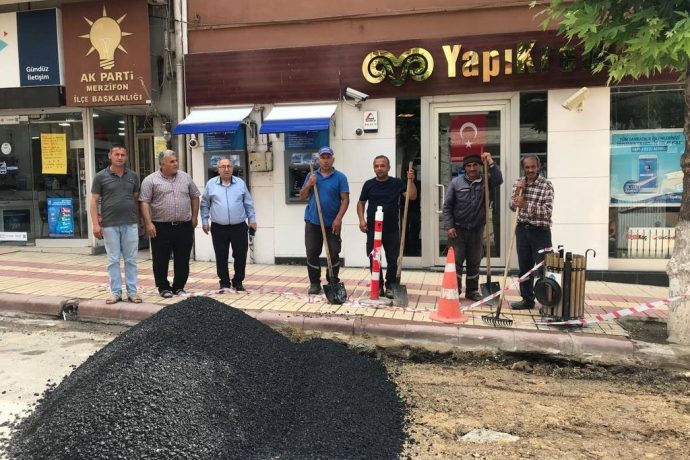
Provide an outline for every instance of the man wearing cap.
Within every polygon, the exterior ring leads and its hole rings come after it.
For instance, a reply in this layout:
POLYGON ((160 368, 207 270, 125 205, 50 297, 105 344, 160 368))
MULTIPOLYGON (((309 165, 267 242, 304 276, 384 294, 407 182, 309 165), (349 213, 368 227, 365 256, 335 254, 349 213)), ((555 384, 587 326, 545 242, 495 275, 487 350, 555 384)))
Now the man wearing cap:
MULTIPOLYGON (((401 179, 389 176, 390 166, 390 160, 384 155, 380 155, 374 158, 373 165, 375 177, 366 181, 363 186, 357 205, 357 211, 359 219, 359 227, 362 232, 367 234, 366 250, 370 260, 370 271, 373 260, 371 253, 373 248, 374 238, 375 212, 378 206, 382 207, 384 219, 381 241, 386 255, 387 267, 385 285, 383 281, 383 271, 380 272, 381 284, 381 289, 386 288, 381 294, 393 299, 392 285, 397 282, 397 261, 400 249, 400 231, 399 220, 400 200, 406 195, 406 185, 401 179), (365 206, 368 202, 367 212, 365 220, 365 206)), ((410 200, 417 200, 417 188, 412 181, 410 189, 410 200)), ((410 168, 407 172, 407 179, 414 181, 414 170, 410 168)))
POLYGON ((310 282, 309 294, 319 294, 321 290, 321 272, 319 258, 323 248, 323 241, 317 207, 313 191, 314 185, 317 185, 326 234, 326 237, 335 279, 331 280, 329 274, 326 275, 328 282, 339 282, 338 274, 340 266, 340 261, 342 219, 349 205, 349 185, 345 175, 332 166, 335 160, 332 148, 325 146, 318 151, 318 162, 319 168, 312 174, 308 175, 299 193, 300 199, 309 201, 304 214, 305 226, 305 241, 308 273, 310 282))
POLYGON ((479 268, 483 252, 483 238, 486 215, 484 204, 484 191, 483 178, 481 174, 483 160, 488 162, 489 188, 497 187, 503 183, 503 178, 500 169, 493 161, 490 152, 484 152, 480 155, 469 155, 463 159, 464 173, 452 179, 446 192, 443 207, 443 220, 449 239, 449 244, 453 246, 455 254, 456 274, 458 282, 458 292, 461 292, 462 267, 466 260, 467 268, 465 298, 474 301, 481 300, 482 296, 479 291, 479 268))

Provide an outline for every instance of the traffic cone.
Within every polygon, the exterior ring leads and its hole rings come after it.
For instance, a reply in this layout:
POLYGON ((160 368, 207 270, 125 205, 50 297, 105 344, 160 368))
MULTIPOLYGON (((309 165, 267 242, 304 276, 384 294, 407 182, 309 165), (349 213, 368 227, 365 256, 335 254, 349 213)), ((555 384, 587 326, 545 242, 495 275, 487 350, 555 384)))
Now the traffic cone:
POLYGON ((455 264, 455 256, 453 248, 451 246, 448 251, 441 291, 437 310, 429 315, 431 320, 440 322, 449 323, 463 323, 470 319, 461 312, 460 307, 457 280, 455 264))

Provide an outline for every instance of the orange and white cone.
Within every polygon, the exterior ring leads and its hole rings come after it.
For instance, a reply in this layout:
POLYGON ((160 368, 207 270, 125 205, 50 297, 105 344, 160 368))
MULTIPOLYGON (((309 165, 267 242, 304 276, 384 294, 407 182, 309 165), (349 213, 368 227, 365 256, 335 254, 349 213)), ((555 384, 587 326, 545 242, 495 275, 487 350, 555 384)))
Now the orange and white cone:
POLYGON ((440 322, 449 323, 463 323, 470 319, 461 312, 460 307, 455 262, 455 256, 453 248, 451 246, 448 251, 441 291, 437 310, 429 315, 431 320, 440 322))

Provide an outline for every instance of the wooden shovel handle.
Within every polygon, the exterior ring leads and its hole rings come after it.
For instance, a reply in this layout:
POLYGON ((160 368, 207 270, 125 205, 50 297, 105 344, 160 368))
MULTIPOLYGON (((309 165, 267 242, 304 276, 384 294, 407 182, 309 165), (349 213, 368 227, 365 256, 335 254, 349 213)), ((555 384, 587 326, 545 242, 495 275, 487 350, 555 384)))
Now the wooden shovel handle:
MULTIPOLYGON (((317 211, 319 219, 326 256, 330 280, 334 280, 333 271, 328 243, 322 212, 318 191, 318 188, 316 182, 314 184, 314 193, 315 199, 317 206, 317 211)), ((314 169, 312 163, 310 163, 310 173, 314 175, 314 169)))
POLYGON ((491 233, 490 224, 490 215, 489 194, 488 171, 488 163, 485 157, 483 161, 483 166, 484 176, 483 180, 484 190, 485 219, 486 220, 485 227, 486 251, 486 266, 487 276, 490 276, 491 270, 491 250, 490 231, 491 233))
MULTIPOLYGON (((515 210, 515 215, 512 222, 512 228, 510 246, 508 252, 506 256, 506 262, 503 277, 503 281, 497 309, 497 318, 500 311, 501 307, 505 294, 505 290, 506 282, 508 274, 509 266, 515 242, 516 236, 516 229, 518 217, 520 211, 520 207, 515 210)), ((518 199, 522 193, 522 188, 521 187, 517 192, 518 199)))
MULTIPOLYGON (((404 208, 403 219, 401 233, 401 237, 398 260, 397 261, 397 266, 396 277, 399 281, 401 274, 401 270, 403 258, 405 244, 407 223, 408 215, 409 199, 409 195, 412 183, 412 179, 408 178, 404 208)), ((408 171, 412 168, 414 162, 410 161, 408 167, 408 171)))

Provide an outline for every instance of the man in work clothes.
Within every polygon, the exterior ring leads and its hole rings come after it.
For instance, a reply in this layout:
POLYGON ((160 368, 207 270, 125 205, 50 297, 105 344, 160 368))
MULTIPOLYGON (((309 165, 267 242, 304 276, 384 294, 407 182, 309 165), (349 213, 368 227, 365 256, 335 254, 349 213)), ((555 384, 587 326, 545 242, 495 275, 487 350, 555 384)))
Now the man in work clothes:
MULTIPOLYGON (((400 199, 406 195, 406 184, 401 179, 389 176, 390 162, 386 156, 378 155, 373 162, 375 177, 366 181, 363 186, 357 205, 357 210, 360 230, 367 234, 366 250, 370 260, 370 271, 372 266, 373 259, 371 254, 374 242, 374 235, 375 215, 377 207, 381 206, 383 210, 384 220, 382 235, 382 243, 386 256, 387 265, 384 295, 389 298, 393 298, 392 284, 396 283, 397 263, 400 247, 400 234, 399 219, 400 199), (364 210, 368 201, 367 215, 365 221, 364 210)), ((412 181, 409 200, 416 200, 417 196, 416 187, 412 181)), ((407 172, 407 180, 414 180, 414 170, 410 168, 407 172)), ((384 287, 382 270, 380 274, 381 280, 380 287, 384 287)))
MULTIPOLYGON (((525 274, 544 258, 544 253, 538 253, 543 249, 552 247, 551 232, 554 191, 552 183, 539 174, 541 165, 538 156, 524 156, 521 162, 526 176, 513 185, 510 208, 518 213, 516 232, 516 242, 520 276, 525 274), (522 194, 518 198, 518 190, 522 190, 522 194)), ((535 307, 533 284, 533 275, 520 284, 521 301, 511 304, 511 308, 515 310, 524 310, 535 307)))
POLYGON ((455 254, 456 274, 458 282, 458 292, 460 293, 462 285, 462 268, 465 261, 467 266, 465 298, 474 301, 482 299, 479 289, 479 269, 483 252, 484 225, 486 224, 486 216, 484 200, 484 182, 487 178, 482 177, 483 161, 488 161, 488 180, 489 188, 495 188, 503 183, 503 178, 500 169, 493 161, 490 152, 484 152, 480 155, 470 155, 464 158, 463 163, 465 172, 451 180, 445 195, 443 207, 443 220, 449 240, 449 244, 453 246, 455 254))
POLYGON ((106 301, 109 305, 120 301, 122 297, 122 282, 120 266, 120 257, 124 259, 127 296, 128 302, 141 303, 142 299, 137 293, 137 259, 139 236, 139 208, 138 201, 140 182, 136 173, 125 166, 127 159, 127 150, 123 145, 114 144, 108 154, 111 165, 97 173, 92 184, 90 210, 94 237, 103 239, 107 255, 107 270, 110 282, 111 295, 106 301), (100 201, 100 214, 97 210, 100 201))
POLYGON ((321 290, 321 272, 319 258, 323 248, 323 240, 316 203, 313 190, 315 184, 317 184, 329 251, 335 279, 331 280, 327 272, 327 282, 339 282, 338 274, 340 266, 339 261, 339 255, 341 248, 341 239, 342 219, 349 205, 349 185, 345 175, 332 166, 335 160, 332 148, 325 146, 319 150, 318 162, 319 168, 312 174, 308 175, 299 193, 300 199, 309 201, 304 214, 305 224, 305 241, 308 273, 310 281, 309 294, 319 294, 321 290))
POLYGON ((243 284, 248 248, 248 228, 255 230, 257 226, 253 201, 245 183, 241 178, 233 176, 233 164, 229 158, 223 157, 218 161, 217 168, 219 176, 211 179, 207 182, 200 204, 203 232, 208 234, 210 229, 216 262, 217 273, 220 283, 220 289, 228 289, 232 286, 236 291, 245 291, 243 284), (234 262, 234 276, 230 281, 228 266, 228 254, 231 246, 234 262))
POLYGON ((174 295, 186 295, 184 289, 189 273, 189 261, 194 238, 194 229, 198 223, 199 200, 200 192, 190 176, 183 171, 179 171, 178 160, 175 151, 167 150, 159 155, 160 169, 146 177, 142 182, 139 199, 147 231, 151 238, 152 262, 155 282, 161 297, 170 298, 174 295), (172 253, 174 260, 174 277, 172 285, 168 281, 169 260, 172 253))

